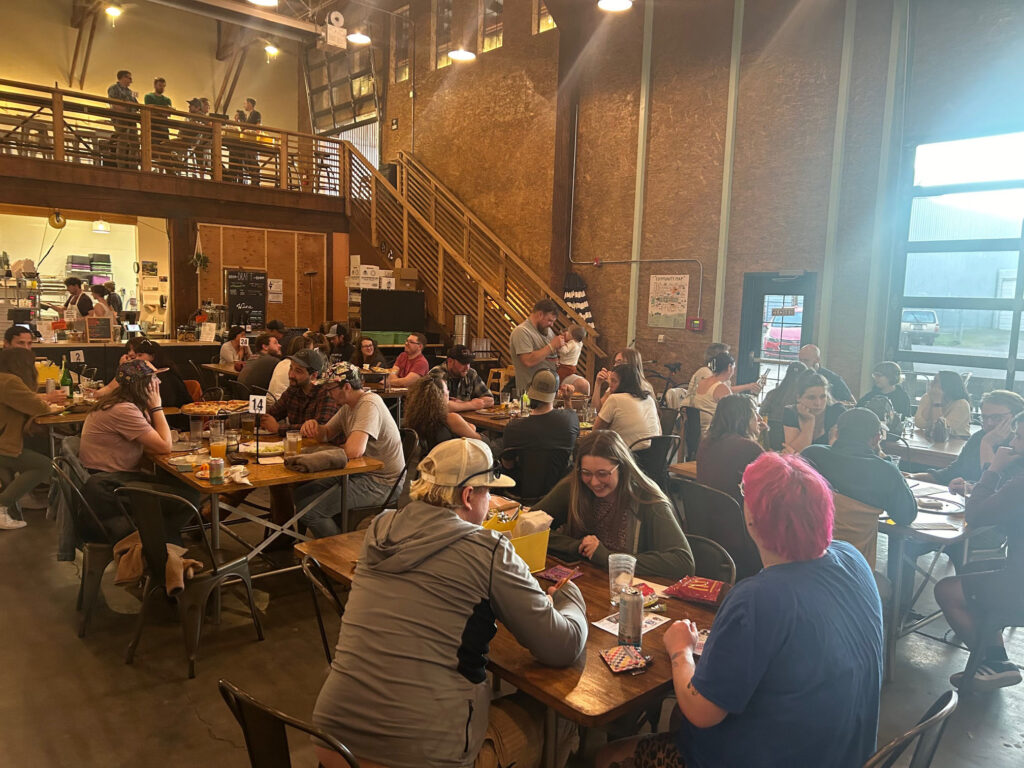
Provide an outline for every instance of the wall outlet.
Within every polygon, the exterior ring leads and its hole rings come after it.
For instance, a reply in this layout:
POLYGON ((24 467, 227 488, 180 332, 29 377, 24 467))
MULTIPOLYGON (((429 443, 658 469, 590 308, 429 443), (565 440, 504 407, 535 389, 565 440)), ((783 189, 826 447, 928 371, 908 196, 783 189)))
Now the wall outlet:
POLYGON ((397 118, 393 118, 391 121, 391 130, 397 130, 399 126, 399 122, 397 118))
POLYGON ((657 338, 657 342, 660 343, 664 343, 665 339, 665 335, 663 334, 659 334, 657 338))

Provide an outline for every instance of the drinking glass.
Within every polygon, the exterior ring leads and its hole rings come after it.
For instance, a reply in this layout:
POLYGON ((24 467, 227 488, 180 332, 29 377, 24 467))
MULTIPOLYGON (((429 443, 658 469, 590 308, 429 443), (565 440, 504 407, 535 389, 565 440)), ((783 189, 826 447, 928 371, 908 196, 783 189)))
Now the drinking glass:
POLYGON ((225 422, 219 419, 215 418, 210 421, 209 429, 210 427, 210 437, 211 443, 216 439, 224 440, 225 435, 225 422))
POLYGON ((295 456, 301 454, 302 446, 302 436, 300 431, 294 430, 286 431, 285 442, 285 454, 288 456, 295 456))
POLYGON ((618 605, 621 592, 632 585, 636 562, 636 558, 627 554, 617 553, 609 556, 608 561, 609 584, 611 604, 618 605))
POLYGON ((509 403, 511 394, 508 390, 500 392, 500 404, 505 405, 509 403))
POLYGON ((203 425, 203 416, 189 416, 189 437, 190 445, 193 449, 200 445, 202 439, 203 425))
POLYGON ((226 433, 226 443, 229 451, 238 451, 241 437, 240 430, 230 429, 226 433))
POLYGON ((241 436, 243 440, 250 441, 254 439, 255 435, 255 414, 247 413, 242 415, 241 420, 241 436))
POLYGON ((211 458, 218 458, 225 459, 227 450, 227 437, 223 434, 217 437, 211 436, 209 447, 211 458))

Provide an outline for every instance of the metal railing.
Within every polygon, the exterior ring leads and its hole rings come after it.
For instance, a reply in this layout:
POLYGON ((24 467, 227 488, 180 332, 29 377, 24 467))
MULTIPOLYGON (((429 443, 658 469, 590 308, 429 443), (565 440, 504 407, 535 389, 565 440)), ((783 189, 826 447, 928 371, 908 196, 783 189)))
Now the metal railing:
POLYGON ((252 126, 206 115, 114 100, 99 96, 0 79, 0 154, 49 160, 68 164, 103 167, 340 197, 342 141, 259 126, 252 126))

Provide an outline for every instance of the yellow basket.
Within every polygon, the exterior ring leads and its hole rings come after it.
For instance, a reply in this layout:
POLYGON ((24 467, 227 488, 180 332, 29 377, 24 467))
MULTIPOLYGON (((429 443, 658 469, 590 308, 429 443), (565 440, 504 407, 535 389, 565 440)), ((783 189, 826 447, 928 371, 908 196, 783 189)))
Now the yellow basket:
POLYGON ((550 528, 524 536, 510 539, 517 553, 527 564, 532 574, 546 569, 546 558, 550 533, 550 528))

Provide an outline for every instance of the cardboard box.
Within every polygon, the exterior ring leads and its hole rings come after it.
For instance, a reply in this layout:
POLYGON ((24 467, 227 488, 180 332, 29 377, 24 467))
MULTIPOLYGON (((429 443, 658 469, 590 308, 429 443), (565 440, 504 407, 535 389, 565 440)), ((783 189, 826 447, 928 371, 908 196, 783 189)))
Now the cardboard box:
POLYGON ((395 278, 391 277, 380 277, 380 288, 384 290, 395 290, 396 286, 396 282, 395 278))
POLYGON ((361 274, 361 268, 357 265, 350 267, 350 271, 349 273, 350 277, 359 278, 361 274))
POLYGON ((362 265, 360 268, 360 276, 363 278, 379 278, 379 269, 377 266, 367 265, 362 265))
POLYGON ((363 289, 379 289, 380 285, 380 277, 370 277, 364 276, 360 278, 360 287, 363 289))
POLYGON ((395 288, 398 290, 405 290, 414 291, 418 289, 418 280, 414 279, 395 279, 395 288))
POLYGON ((350 254, 349 258, 350 262, 350 268, 359 268, 361 264, 361 259, 360 255, 354 254, 350 254))
POLYGON ((418 270, 415 268, 396 268, 394 271, 394 277, 398 280, 407 280, 418 281, 418 270))
POLYGON ((379 270, 379 277, 384 278, 395 278, 394 270, 385 270, 381 269, 383 270, 379 270))

